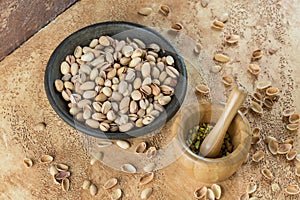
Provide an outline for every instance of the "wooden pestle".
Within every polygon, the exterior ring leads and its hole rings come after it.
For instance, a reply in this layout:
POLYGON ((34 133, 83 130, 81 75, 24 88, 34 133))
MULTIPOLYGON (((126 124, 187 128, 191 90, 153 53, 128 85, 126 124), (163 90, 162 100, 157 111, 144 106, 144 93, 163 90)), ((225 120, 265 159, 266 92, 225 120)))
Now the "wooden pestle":
POLYGON ((229 96, 223 112, 218 120, 216 124, 211 131, 205 138, 201 145, 199 155, 202 156, 206 157, 213 158, 219 155, 224 139, 226 133, 230 125, 238 110, 243 103, 246 98, 248 93, 243 88, 239 87, 235 87, 231 92, 229 96))

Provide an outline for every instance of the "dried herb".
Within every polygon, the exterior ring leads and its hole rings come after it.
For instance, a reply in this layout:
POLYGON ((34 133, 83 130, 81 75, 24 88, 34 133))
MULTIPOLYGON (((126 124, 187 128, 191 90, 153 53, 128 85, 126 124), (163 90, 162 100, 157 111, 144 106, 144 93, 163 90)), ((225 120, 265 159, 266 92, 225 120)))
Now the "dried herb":
MULTIPOLYGON (((186 143, 192 152, 198 155, 200 150, 200 147, 202 143, 205 138, 210 132, 213 128, 214 125, 213 124, 203 123, 200 125, 198 125, 190 129, 186 139, 186 143)), ((221 157, 229 155, 233 151, 233 147, 231 139, 229 133, 227 132, 225 136, 224 140, 219 157, 221 157)))

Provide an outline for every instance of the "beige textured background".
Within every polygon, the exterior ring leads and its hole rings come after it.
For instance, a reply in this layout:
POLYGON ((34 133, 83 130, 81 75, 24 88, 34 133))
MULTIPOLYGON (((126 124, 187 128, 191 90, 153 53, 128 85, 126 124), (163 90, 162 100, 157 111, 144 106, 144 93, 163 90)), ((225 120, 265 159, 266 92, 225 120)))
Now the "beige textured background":
MULTIPOLYGON (((1 82, 0 87, 0 199, 109 199, 113 190, 106 191, 100 186, 111 177, 117 177, 120 182, 115 188, 121 188, 124 193, 123 199, 139 199, 139 194, 144 187, 137 186, 140 174, 130 175, 112 169, 99 162, 92 166, 89 164, 90 156, 82 144, 81 134, 61 120, 49 105, 44 90, 43 80, 45 68, 50 55, 59 43, 70 34, 83 27, 94 23, 111 20, 122 20, 135 22, 154 27, 169 28, 172 23, 181 22, 184 27, 183 33, 197 42, 201 42, 203 49, 199 57, 194 57, 192 62, 200 64, 193 67, 187 66, 190 76, 201 70, 214 95, 223 96, 227 91, 217 94, 221 86, 220 81, 221 75, 229 74, 233 76, 235 81, 246 87, 250 93, 254 90, 255 82, 259 80, 271 80, 274 86, 280 87, 281 97, 272 110, 266 111, 261 118, 249 112, 247 116, 252 127, 260 127, 262 136, 272 135, 281 140, 292 137, 295 141, 295 147, 299 152, 299 132, 290 133, 285 129, 281 119, 281 113, 284 108, 296 108, 300 113, 299 90, 300 79, 299 75, 299 33, 297 17, 299 9, 299 2, 291 0, 260 0, 248 1, 236 0, 220 2, 215 0, 210 1, 208 7, 203 8, 199 1, 150 1, 116 0, 112 1, 82 0, 63 13, 0 63, 1 82), (44 154, 49 154, 55 156, 55 162, 62 162, 68 164, 72 173, 71 178, 71 189, 67 192, 61 191, 60 187, 54 184, 48 171, 49 165, 42 165, 38 163, 38 158, 44 154), (264 50, 273 49, 279 49, 275 55, 265 55, 260 62, 263 72, 256 78, 250 76, 246 69, 250 62, 251 52, 259 48, 264 50), (217 52, 224 52, 229 55, 231 61, 226 65, 220 75, 214 75, 210 74, 208 69, 213 64, 212 57, 217 52), (223 32, 213 31, 210 27, 211 22, 226 11, 231 14, 223 32), (91 179, 99 188, 98 194, 92 198, 87 191, 82 190, 81 186, 84 179, 91 179), (237 33, 242 37, 237 46, 229 47, 223 41, 224 34, 237 33), (168 18, 158 13, 158 8, 163 2, 173 9, 168 18), (137 14, 138 10, 145 6, 152 7, 154 11, 150 16, 144 17, 137 14), (22 161, 24 157, 31 157, 36 163, 33 168, 27 169, 23 166, 22 161), (33 129, 34 125, 42 121, 48 125, 44 131, 38 132, 33 129)), ((236 174, 220 184, 223 190, 222 199, 238 199, 245 191, 247 184, 251 181, 258 183, 258 188, 254 195, 263 199, 299 199, 299 194, 293 197, 284 194, 284 188, 290 184, 299 184, 299 178, 294 175, 295 162, 287 162, 283 156, 272 156, 266 149, 264 144, 260 143, 251 147, 250 156, 257 150, 262 149, 267 155, 261 163, 253 163, 250 159, 236 174), (260 174, 261 167, 268 167, 275 174, 275 179, 271 182, 266 181, 260 174), (280 185, 280 191, 272 191, 271 184, 280 185)), ((154 190, 150 199, 182 200, 193 199, 193 191, 202 185, 198 182, 185 175, 176 162, 171 165, 155 173, 155 179, 150 185, 154 190)), ((160 147, 170 134, 171 121, 162 132, 162 136, 158 139, 152 139, 160 147)), ((184 55, 192 51, 193 46, 187 46, 182 50, 184 55)))

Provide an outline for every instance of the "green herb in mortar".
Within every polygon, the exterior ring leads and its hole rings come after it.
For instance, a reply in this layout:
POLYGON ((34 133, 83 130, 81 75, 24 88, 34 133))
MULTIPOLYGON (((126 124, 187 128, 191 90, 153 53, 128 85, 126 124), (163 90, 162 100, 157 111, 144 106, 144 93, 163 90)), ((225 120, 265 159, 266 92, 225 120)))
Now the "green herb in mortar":
MULTIPOLYGON (((200 151, 200 147, 204 139, 210 132, 213 128, 213 124, 203 123, 202 124, 190 129, 186 139, 186 143, 192 152, 198 155, 199 151, 200 151)), ((224 140, 219 157, 221 157, 229 155, 233 151, 233 147, 230 136, 227 131, 224 140)))

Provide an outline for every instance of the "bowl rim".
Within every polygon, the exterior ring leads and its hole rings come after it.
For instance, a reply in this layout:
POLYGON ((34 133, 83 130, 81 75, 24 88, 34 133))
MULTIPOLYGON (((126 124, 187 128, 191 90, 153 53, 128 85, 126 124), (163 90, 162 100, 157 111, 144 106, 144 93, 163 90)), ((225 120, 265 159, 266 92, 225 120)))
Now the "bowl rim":
POLYGON ((187 88, 187 75, 186 66, 184 62, 182 57, 176 47, 167 39, 162 35, 156 31, 144 25, 139 24, 131 22, 123 21, 107 21, 89 25, 82 28, 74 32, 68 36, 55 48, 50 57, 47 64, 44 77, 44 88, 46 92, 46 95, 51 106, 59 117, 63 119, 68 124, 77 130, 89 136, 105 139, 126 139, 135 137, 144 136, 155 132, 163 127, 167 121, 171 119, 176 113, 178 111, 184 100, 187 88), (170 47, 176 56, 182 67, 181 71, 182 71, 181 75, 183 78, 181 82, 183 90, 177 94, 171 99, 176 101, 174 106, 170 109, 170 112, 166 113, 166 120, 156 120, 149 125, 122 133, 118 132, 115 133, 111 132, 105 133, 100 130, 93 129, 89 128, 84 125, 77 125, 75 121, 71 116, 59 109, 54 98, 55 88, 53 89, 54 82, 51 82, 50 74, 51 76, 50 70, 52 70, 55 59, 59 56, 60 49, 72 40, 76 36, 80 33, 86 30, 94 28, 100 26, 116 26, 121 25, 129 27, 132 29, 136 28, 141 29, 152 34, 156 36, 170 47), (146 126, 146 131, 143 131, 146 126))

